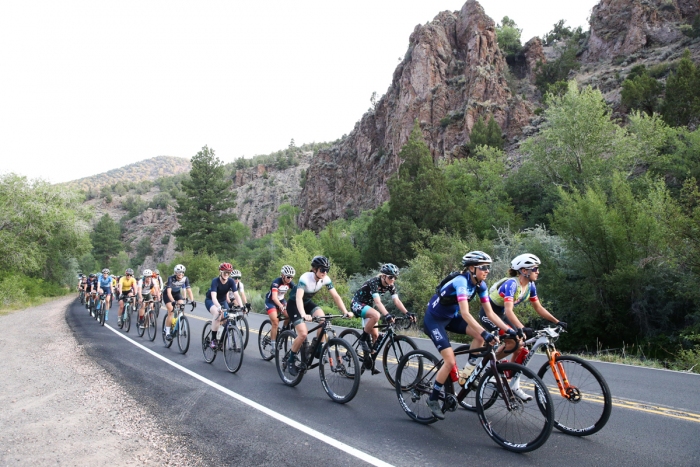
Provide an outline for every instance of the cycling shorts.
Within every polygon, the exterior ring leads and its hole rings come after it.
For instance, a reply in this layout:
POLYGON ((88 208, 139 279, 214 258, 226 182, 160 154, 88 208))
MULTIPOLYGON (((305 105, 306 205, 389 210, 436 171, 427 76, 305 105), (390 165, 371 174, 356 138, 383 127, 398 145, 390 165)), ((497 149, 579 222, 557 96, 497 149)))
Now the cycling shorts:
POLYGON ((467 322, 461 316, 446 318, 433 316, 428 310, 424 317, 424 332, 428 335, 439 352, 447 348, 452 348, 446 331, 462 334, 466 334, 467 322))
MULTIPOLYGON (((184 299, 179 292, 175 292, 177 293, 172 293, 173 298, 173 302, 176 302, 184 299)), ((163 296, 163 300, 165 304, 171 303, 168 296, 167 292, 162 294, 163 296)))
MULTIPOLYGON (((504 331, 499 328, 487 317, 483 308, 479 312, 479 320, 483 327, 488 331, 494 334, 503 335, 504 331)), ((513 329, 517 328, 506 318, 505 313, 502 315, 497 312, 496 313, 502 321, 513 329)), ((493 306, 493 302, 491 307, 497 308, 493 306)))
POLYGON ((355 301, 351 301, 351 310, 355 315, 356 316, 360 316, 361 318, 365 318, 366 312, 372 308, 370 305, 355 301))
POLYGON ((124 300, 129 298, 129 292, 122 292, 120 295, 118 300, 120 301, 124 301, 124 300))
MULTIPOLYGON (((279 312, 279 311, 276 304, 270 300, 265 300, 265 304, 267 312, 268 315, 275 311, 279 312)), ((280 302, 283 306, 287 304, 287 300, 280 300, 280 302)))
POLYGON ((102 288, 102 293, 107 296, 111 296, 112 294, 111 288, 102 288))
MULTIPOLYGON (((294 327, 302 322, 303 320, 299 311, 297 307, 296 301, 290 301, 287 306, 287 311, 288 315, 294 327)), ((304 310, 306 314, 311 315, 318 309, 320 309, 320 307, 312 301, 304 301, 304 310)))
POLYGON ((147 293, 145 294, 141 294, 141 299, 144 301, 153 300, 154 298, 152 294, 151 293, 147 293))
MULTIPOLYGON (((222 301, 216 303, 223 309, 221 310, 229 310, 230 308, 228 303, 225 299, 222 301)), ((206 299, 205 300, 205 307, 208 312, 214 304, 214 302, 210 299, 212 298, 208 298, 206 299)))

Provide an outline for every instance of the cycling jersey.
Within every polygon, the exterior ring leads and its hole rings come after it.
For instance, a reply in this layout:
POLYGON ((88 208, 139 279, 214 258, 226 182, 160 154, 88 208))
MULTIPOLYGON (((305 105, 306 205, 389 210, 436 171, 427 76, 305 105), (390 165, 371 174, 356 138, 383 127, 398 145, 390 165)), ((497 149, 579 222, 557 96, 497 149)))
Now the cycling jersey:
POLYGON ((112 284, 112 280, 110 277, 104 278, 103 276, 99 276, 98 280, 98 284, 101 289, 106 293, 106 292, 111 291, 112 284))
POLYGON ((518 278, 506 278, 493 285, 490 290, 489 297, 492 304, 500 308, 504 307, 505 302, 513 302, 514 306, 518 305, 528 299, 532 302, 538 301, 536 287, 534 282, 530 282, 528 286, 522 287, 518 278))
POLYGON ((178 293, 183 289, 187 289, 191 288, 188 278, 185 276, 182 277, 182 279, 178 279, 176 275, 173 275, 168 278, 166 288, 169 288, 173 294, 178 293))
POLYGON ((90 291, 98 289, 97 288, 97 278, 91 280, 89 279, 86 283, 86 291, 90 291))
POLYGON ((206 296, 207 300, 211 301, 211 292, 215 292, 218 303, 227 302, 226 298, 229 291, 236 292, 238 288, 234 280, 229 277, 226 282, 222 283, 218 276, 212 280, 210 288, 207 292, 206 296))
POLYGON ((283 278, 279 277, 273 281, 268 292, 265 297, 265 301, 273 304, 272 297, 276 294, 279 301, 284 303, 285 297, 288 291, 296 286, 293 281, 289 284, 285 284, 283 278))
POLYGON ((136 281, 132 276, 127 278, 126 275, 119 280, 119 287, 123 293, 129 292, 131 289, 137 285, 136 281))
POLYGON ((299 282, 291 289, 290 298, 292 301, 296 301, 296 297, 297 289, 300 288, 304 291, 303 302, 308 302, 312 300, 313 296, 321 290, 323 286, 326 286, 329 291, 334 288, 331 279, 326 275, 322 280, 317 280, 314 272, 306 272, 299 278, 299 282))
POLYGON ((429 303, 427 311, 437 317, 448 318, 459 316, 459 302, 471 300, 478 295, 482 303, 489 302, 488 291, 485 281, 474 285, 472 280, 472 276, 470 272, 461 274, 445 284, 440 290, 440 294, 434 294, 429 303), (441 299, 445 297, 451 298, 457 302, 453 305, 445 305, 441 303, 441 299))
POLYGON ((144 277, 139 281, 138 285, 141 290, 141 295, 150 295, 155 292, 155 290, 156 284, 152 278, 147 283, 144 277))
POLYGON ((398 296, 396 288, 394 284, 390 284, 386 286, 382 285, 381 277, 374 277, 363 284, 359 290, 357 290, 352 299, 352 301, 364 304, 372 304, 374 298, 380 297, 384 293, 389 292, 392 298, 397 298, 398 296))

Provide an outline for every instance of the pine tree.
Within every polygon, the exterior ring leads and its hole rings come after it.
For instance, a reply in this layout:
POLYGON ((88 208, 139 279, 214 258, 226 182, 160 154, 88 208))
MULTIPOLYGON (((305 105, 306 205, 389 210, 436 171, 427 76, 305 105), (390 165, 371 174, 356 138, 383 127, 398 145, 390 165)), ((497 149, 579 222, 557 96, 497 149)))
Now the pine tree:
POLYGON ((700 74, 694 64, 691 60, 689 51, 687 49, 679 63, 675 73, 672 73, 668 78, 666 84, 666 96, 665 101, 662 107, 662 114, 665 121, 672 126, 686 126, 691 123, 697 121, 700 116, 700 74))
POLYGON ((93 231, 90 236, 92 241, 93 247, 92 254, 99 264, 99 268, 104 267, 109 263, 110 258, 117 256, 123 248, 122 243, 120 239, 121 235, 121 230, 118 223, 113 220, 108 214, 104 214, 95 226, 93 231))
POLYGON ((475 123, 470 134, 470 140, 467 146, 469 150, 470 154, 474 154, 478 146, 487 146, 502 150, 503 142, 501 128, 492 116, 491 117, 486 125, 483 117, 479 117, 475 123))

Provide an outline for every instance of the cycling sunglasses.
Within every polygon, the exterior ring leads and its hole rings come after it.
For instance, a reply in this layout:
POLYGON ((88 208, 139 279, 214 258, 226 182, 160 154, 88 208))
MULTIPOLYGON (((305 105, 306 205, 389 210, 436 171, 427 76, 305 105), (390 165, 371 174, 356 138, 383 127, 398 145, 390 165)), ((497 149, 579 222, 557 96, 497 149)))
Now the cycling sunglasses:
POLYGON ((319 270, 319 272, 324 273, 328 273, 329 271, 329 269, 328 268, 320 267, 319 270))
POLYGON ((537 266, 535 267, 529 268, 530 271, 535 272, 539 272, 539 267, 537 266))
POLYGON ((294 277, 295 276, 291 276, 287 275, 288 276, 283 276, 287 279, 293 279, 294 277))
POLYGON ((491 267, 491 265, 480 265, 475 267, 478 268, 476 269, 483 271, 490 271, 491 267))
POLYGON ((386 278, 390 280, 392 280, 396 279, 396 276, 394 275, 386 275, 386 278))

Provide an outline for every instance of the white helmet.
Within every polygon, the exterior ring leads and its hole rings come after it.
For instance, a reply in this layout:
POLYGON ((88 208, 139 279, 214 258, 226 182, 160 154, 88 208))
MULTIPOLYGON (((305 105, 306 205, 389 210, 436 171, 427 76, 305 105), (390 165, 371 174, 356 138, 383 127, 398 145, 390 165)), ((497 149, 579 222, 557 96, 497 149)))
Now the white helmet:
POLYGON ((234 269, 231 273, 232 278, 236 278, 240 279, 242 275, 240 271, 236 269, 234 269))
POLYGON ((540 265, 541 263, 540 259, 536 256, 532 254, 526 253, 518 256, 511 261, 511 269, 518 271, 523 268, 528 269, 540 265))
POLYGON ((284 276, 295 276, 295 270, 292 266, 286 265, 282 267, 281 271, 281 275, 284 276))
POLYGON ((492 264, 492 258, 486 253, 482 251, 470 251, 463 256, 462 261, 462 266, 466 266, 484 263, 488 264, 492 264))
POLYGON ((143 271, 143 274, 144 278, 149 277, 151 277, 153 274, 151 270, 149 269, 147 269, 143 271))
POLYGON ((185 266, 181 264, 179 264, 174 267, 174 272, 175 274, 182 273, 184 274, 186 270, 185 266))

